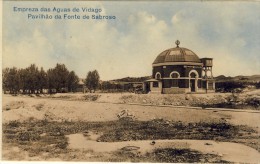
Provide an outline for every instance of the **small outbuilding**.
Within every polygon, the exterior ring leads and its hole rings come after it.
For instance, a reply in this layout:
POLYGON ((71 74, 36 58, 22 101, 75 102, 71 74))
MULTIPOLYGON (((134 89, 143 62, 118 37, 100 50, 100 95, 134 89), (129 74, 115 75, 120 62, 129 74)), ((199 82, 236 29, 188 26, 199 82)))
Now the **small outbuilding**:
POLYGON ((147 80, 144 84, 144 88, 147 92, 154 93, 163 93, 167 94, 176 93, 202 93, 215 92, 215 81, 212 74, 213 60, 212 58, 200 58, 192 51, 186 48, 179 47, 180 42, 178 40, 175 42, 177 46, 175 48, 171 48, 164 51, 157 56, 152 65, 153 68, 152 73, 152 79, 147 80))

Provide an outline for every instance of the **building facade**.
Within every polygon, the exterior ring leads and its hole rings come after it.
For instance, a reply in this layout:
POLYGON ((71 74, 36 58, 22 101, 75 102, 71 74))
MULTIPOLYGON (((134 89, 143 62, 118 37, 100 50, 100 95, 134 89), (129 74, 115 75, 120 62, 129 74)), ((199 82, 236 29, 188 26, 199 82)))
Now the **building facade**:
POLYGON ((164 51, 158 55, 152 65, 153 68, 152 73, 152 79, 146 81, 145 86, 145 90, 151 93, 163 93, 167 94, 176 93, 193 93, 191 92, 200 93, 206 93, 215 91, 215 83, 212 72, 213 62, 213 58, 200 58, 192 51, 186 48, 179 47, 180 42, 178 40, 175 42, 177 46, 175 48, 171 48, 164 51))

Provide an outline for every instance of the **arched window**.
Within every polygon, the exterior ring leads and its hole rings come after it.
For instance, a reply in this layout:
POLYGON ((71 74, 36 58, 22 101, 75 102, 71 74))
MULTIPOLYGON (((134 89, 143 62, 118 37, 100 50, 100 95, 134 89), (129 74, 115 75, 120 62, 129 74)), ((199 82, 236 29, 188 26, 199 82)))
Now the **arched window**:
POLYGON ((196 75, 193 71, 190 75, 191 78, 196 78, 196 75))
POLYGON ((170 78, 179 78, 180 76, 180 74, 176 71, 174 71, 170 73, 170 78))
POLYGON ((173 73, 172 75, 171 73, 171 78, 178 78, 178 74, 177 73, 173 73))
POLYGON ((177 71, 173 71, 172 73, 171 71, 170 78, 172 78, 171 81, 171 87, 179 87, 178 82, 180 80, 176 79, 180 77, 180 75, 177 71))
POLYGON ((198 86, 198 81, 199 75, 197 71, 195 70, 191 70, 189 73, 189 84, 190 88, 189 86, 191 92, 197 92, 198 86))
POLYGON ((161 75, 158 71, 155 75, 155 79, 161 79, 161 75))
POLYGON ((191 70, 189 73, 189 77, 192 78, 199 78, 199 75, 197 71, 195 70, 191 70))

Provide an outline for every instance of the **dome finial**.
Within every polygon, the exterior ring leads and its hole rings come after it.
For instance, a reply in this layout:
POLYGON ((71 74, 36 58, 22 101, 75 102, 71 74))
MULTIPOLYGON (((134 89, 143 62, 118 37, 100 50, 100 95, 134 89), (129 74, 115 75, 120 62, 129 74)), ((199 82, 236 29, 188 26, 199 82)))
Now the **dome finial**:
POLYGON ((175 45, 176 43, 177 47, 179 47, 180 41, 178 40, 176 40, 175 45))

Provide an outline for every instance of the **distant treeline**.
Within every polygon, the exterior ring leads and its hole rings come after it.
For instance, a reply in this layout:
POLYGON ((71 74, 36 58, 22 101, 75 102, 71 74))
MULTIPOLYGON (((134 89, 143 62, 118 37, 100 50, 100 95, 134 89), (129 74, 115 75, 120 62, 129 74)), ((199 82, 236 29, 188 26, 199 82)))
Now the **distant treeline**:
POLYGON ((87 72, 86 79, 83 80, 83 84, 79 83, 80 79, 75 73, 74 71, 69 71, 64 64, 58 64, 53 68, 51 68, 46 71, 42 68, 38 68, 35 64, 31 64, 28 68, 18 68, 14 67, 10 68, 4 68, 2 72, 3 88, 4 93, 16 94, 20 93, 25 94, 32 94, 51 93, 74 92, 78 91, 81 92, 94 92, 99 89, 102 92, 134 92, 133 84, 123 84, 119 82, 103 81, 102 83, 100 80, 99 74, 97 70, 87 72))
POLYGON ((101 92, 109 93, 124 92, 135 92, 138 87, 140 87, 140 83, 138 86, 133 85, 135 84, 129 83, 123 83, 117 82, 119 83, 114 83, 110 81, 102 81, 104 82, 100 83, 99 90, 100 88, 101 92))
POLYGON ((79 79, 77 75, 76 75, 74 71, 69 71, 64 64, 57 64, 55 68, 51 68, 47 70, 47 72, 42 68, 39 69, 35 64, 31 64, 29 67, 20 69, 16 68, 17 67, 7 68, 3 69, 2 79, 3 81, 3 89, 6 94, 7 91, 13 94, 22 93, 26 94, 37 93, 43 93, 43 90, 46 89, 48 90, 48 93, 51 93, 54 89, 55 91, 56 92, 63 92, 64 90, 71 91, 71 92, 75 91, 78 86, 79 79))

